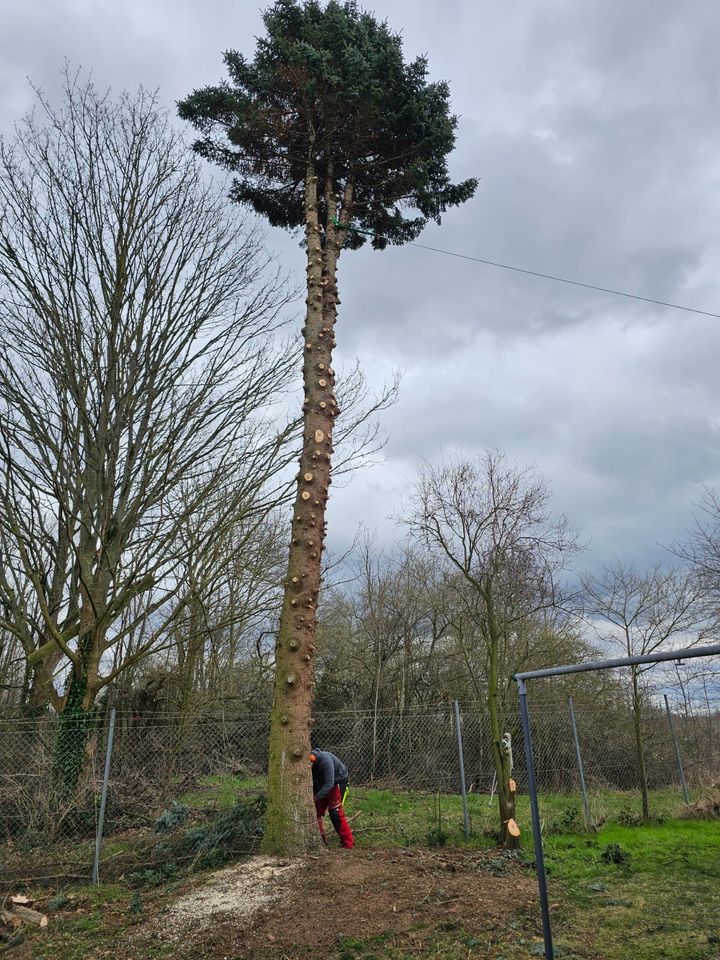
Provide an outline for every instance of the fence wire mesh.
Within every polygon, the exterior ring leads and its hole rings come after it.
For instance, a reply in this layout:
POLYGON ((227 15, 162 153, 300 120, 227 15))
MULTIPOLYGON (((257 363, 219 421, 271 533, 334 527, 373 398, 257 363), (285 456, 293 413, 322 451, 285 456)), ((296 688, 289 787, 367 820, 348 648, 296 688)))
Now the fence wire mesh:
MULTIPOLYGON (((249 790, 261 790, 268 760, 268 718, 263 716, 149 717, 118 713, 110 769, 103 862, 124 865, 124 839, 150 833, 160 814, 175 803, 208 812, 249 790)), ((92 862, 107 742, 107 720, 91 728, 62 726, 55 720, 5 720, 0 720, 0 885, 31 877, 88 877, 92 862), (67 781, 67 753, 79 758, 79 774, 67 781)), ((452 702, 419 710, 320 714, 314 716, 313 745, 340 755, 349 766, 353 787, 460 793, 460 774, 455 720, 452 702)), ((639 784, 635 732, 629 711, 576 698, 575 711, 587 786, 592 797, 635 792, 639 784)), ((532 730, 539 791, 580 799, 578 770, 568 706, 538 701, 532 706, 532 730)), ((673 716, 689 788, 695 792, 720 781, 720 704, 705 705, 701 711, 675 705, 673 716)), ((682 803, 681 786, 670 727, 664 707, 653 705, 642 718, 642 738, 649 788, 677 806, 682 803)), ((471 797, 487 797, 488 817, 492 821, 494 780, 492 727, 485 711, 476 704, 463 704, 461 725, 467 786, 471 797)), ((526 788, 524 750, 519 716, 513 707, 505 716, 505 728, 512 736, 515 777, 521 797, 526 788)))

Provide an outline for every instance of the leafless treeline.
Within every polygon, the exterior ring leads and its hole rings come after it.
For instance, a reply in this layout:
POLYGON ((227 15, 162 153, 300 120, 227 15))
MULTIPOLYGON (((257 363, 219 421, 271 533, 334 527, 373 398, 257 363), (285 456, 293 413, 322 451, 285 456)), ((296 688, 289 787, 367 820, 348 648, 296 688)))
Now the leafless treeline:
MULTIPOLYGON (((112 98, 68 74, 62 106, 55 108, 38 93, 36 107, 0 150, 0 693, 6 708, 37 715, 52 711, 76 723, 90 717, 101 698, 133 685, 148 663, 170 665, 179 708, 189 704, 196 686, 222 693, 229 666, 253 661, 263 680, 280 576, 278 562, 286 537, 280 511, 292 486, 290 467, 298 452, 299 424, 287 415, 289 393, 297 389, 298 350, 284 330, 294 296, 253 225, 237 213, 218 186, 203 179, 196 159, 149 92, 112 98)), ((378 399, 370 395, 358 368, 347 373, 339 396, 344 408, 338 432, 339 470, 349 469, 380 446, 374 412, 393 399, 396 384, 378 399)))

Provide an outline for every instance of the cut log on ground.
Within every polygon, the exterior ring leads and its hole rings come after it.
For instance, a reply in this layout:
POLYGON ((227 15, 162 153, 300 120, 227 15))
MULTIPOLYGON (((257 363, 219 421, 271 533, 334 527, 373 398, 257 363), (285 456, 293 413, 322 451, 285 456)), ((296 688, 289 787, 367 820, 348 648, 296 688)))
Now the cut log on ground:
POLYGON ((48 916, 33 909, 21 905, 13 906, 12 914, 24 922, 33 924, 43 928, 48 927, 48 916))

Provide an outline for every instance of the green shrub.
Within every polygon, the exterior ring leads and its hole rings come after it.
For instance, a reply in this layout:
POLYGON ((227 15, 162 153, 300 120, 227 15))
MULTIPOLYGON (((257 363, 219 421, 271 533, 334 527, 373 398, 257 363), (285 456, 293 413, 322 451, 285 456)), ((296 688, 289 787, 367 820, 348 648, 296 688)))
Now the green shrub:
POLYGON ((605 847, 600 856, 601 863, 612 864, 625 867, 629 866, 631 858, 630 852, 626 850, 616 843, 610 843, 605 847))
POLYGON ((629 808, 625 807, 618 813, 617 819, 620 824, 624 826, 631 827, 645 826, 649 824, 661 825, 667 821, 667 816, 663 814, 653 814, 646 818, 640 813, 629 808))
POLYGON ((177 874, 178 869, 176 863, 169 863, 159 864, 154 867, 145 869, 131 873, 127 879, 130 886, 137 887, 157 887, 174 878, 177 874))
POLYGON ((584 825, 584 819, 579 805, 573 804, 565 810, 561 818, 562 827, 567 830, 572 830, 584 825))
POLYGON ((431 825, 426 835, 426 841, 428 846, 433 847, 440 847, 445 846, 450 838, 450 833, 446 828, 443 821, 441 805, 440 794, 435 794, 433 801, 433 809, 431 825))
POLYGON ((165 810, 158 818, 155 822, 153 830, 157 833, 167 833, 181 826, 187 821, 190 811, 189 807, 176 801, 172 801, 170 808, 165 810))
POLYGON ((426 836, 427 845, 430 847, 440 847, 445 846, 450 838, 450 833, 442 824, 438 824, 429 829, 426 836))
POLYGON ((178 842, 178 853, 196 856, 196 864, 203 867, 218 866, 240 855, 250 852, 262 837, 266 802, 264 795, 254 798, 241 800, 213 821, 187 830, 178 842))

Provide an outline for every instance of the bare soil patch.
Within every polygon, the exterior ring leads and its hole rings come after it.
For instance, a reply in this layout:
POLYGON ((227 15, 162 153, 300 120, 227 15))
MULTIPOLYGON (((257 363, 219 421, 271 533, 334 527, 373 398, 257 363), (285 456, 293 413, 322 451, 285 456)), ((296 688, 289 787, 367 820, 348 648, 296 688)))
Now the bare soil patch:
POLYGON ((404 950, 419 950, 439 930, 459 927, 473 936, 504 927, 513 917, 526 912, 535 901, 535 885, 517 863, 494 852, 434 851, 416 849, 333 851, 301 863, 254 858, 209 876, 205 886, 192 890, 149 924, 135 929, 132 944, 116 956, 129 960, 140 960, 166 944, 174 960, 289 960, 332 955, 343 937, 367 939, 381 934, 401 939, 404 950))

